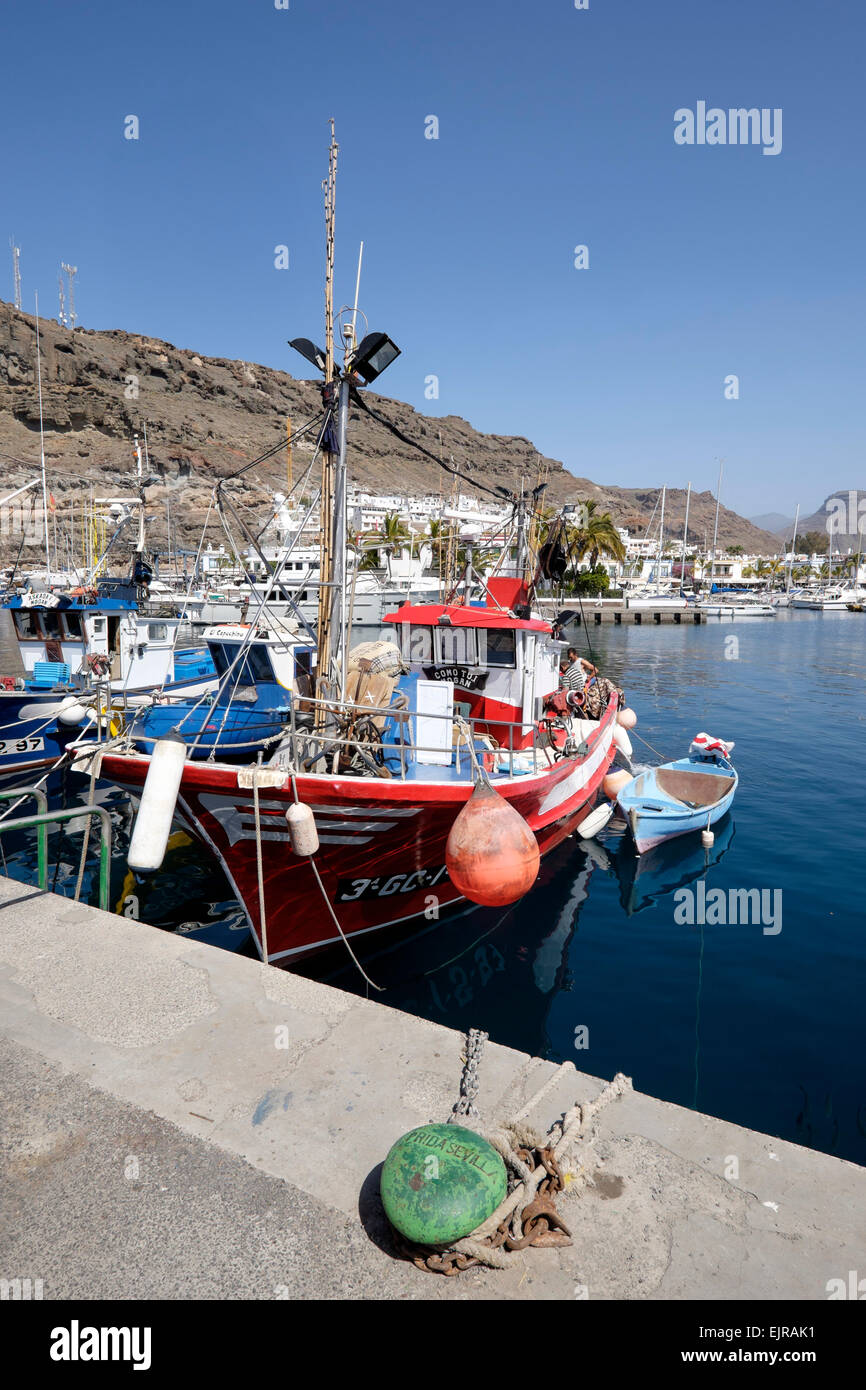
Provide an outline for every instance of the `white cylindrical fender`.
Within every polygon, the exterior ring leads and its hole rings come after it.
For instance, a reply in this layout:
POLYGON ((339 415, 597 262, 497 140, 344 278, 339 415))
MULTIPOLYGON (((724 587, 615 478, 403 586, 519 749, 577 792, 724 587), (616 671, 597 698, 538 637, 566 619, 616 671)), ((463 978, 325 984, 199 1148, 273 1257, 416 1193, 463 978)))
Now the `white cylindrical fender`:
POLYGON ((186 746, 182 737, 177 731, 173 730, 156 742, 145 781, 128 854, 128 867, 136 874, 154 873, 162 865, 173 821, 186 755, 186 746))
POLYGON ((613 730, 613 742, 619 750, 627 759, 631 759, 633 751, 633 746, 626 730, 618 724, 615 724, 613 730))
POLYGON ((57 715, 58 721, 65 726, 70 727, 80 725, 86 717, 87 711, 85 707, 73 697, 69 696, 62 701, 57 715))
POLYGON ((713 846, 715 837, 713 831, 706 827, 701 833, 701 839, 702 847, 706 848, 710 848, 713 846))
POLYGON ((613 813, 613 805, 609 802, 603 802, 592 810, 578 826, 577 833, 582 840, 589 841, 607 825, 613 813))
POLYGON ((287 809, 286 816, 292 850, 297 855, 307 857, 314 855, 319 850, 319 839, 312 809, 304 803, 294 803, 287 809))

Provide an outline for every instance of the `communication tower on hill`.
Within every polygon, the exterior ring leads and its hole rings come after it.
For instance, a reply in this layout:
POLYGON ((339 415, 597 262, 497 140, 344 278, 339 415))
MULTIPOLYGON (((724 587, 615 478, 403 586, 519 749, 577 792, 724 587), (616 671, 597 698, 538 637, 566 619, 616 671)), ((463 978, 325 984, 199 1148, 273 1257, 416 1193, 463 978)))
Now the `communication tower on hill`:
POLYGON ((68 279, 68 325, 73 331, 76 325, 76 317, 74 293, 74 278, 77 273, 77 267, 66 263, 61 263, 61 269, 67 273, 68 279))
POLYGON ((10 237, 10 245, 12 253, 13 265, 14 293, 14 300, 15 308, 20 311, 22 307, 21 290, 21 283, 19 259, 20 255, 20 248, 15 245, 14 241, 14 237, 10 237))

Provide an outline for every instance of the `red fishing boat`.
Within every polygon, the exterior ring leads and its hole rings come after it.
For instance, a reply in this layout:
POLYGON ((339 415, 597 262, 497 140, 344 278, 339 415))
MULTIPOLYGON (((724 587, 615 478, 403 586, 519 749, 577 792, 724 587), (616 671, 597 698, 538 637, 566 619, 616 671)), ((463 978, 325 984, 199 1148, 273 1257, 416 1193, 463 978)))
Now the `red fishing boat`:
MULTIPOLYGON (((616 695, 597 722, 578 718, 574 712, 544 708, 558 688, 560 643, 553 639, 550 625, 489 604, 485 608, 438 605, 409 606, 390 616, 399 640, 349 662, 352 699, 327 701, 328 731, 314 729, 316 701, 304 698, 302 676, 294 688, 295 704, 308 707, 287 730, 267 766, 183 760, 174 816, 215 853, 246 911, 259 952, 270 961, 288 963, 334 942, 416 919, 424 926, 463 896, 448 876, 446 845, 454 822, 481 777, 525 820, 543 856, 579 827, 595 806, 616 750, 616 695), (311 808, 319 847, 313 855, 294 853, 286 812, 296 803, 311 808)), ((140 796, 151 762, 150 756, 122 747, 98 752, 99 775, 140 796)))

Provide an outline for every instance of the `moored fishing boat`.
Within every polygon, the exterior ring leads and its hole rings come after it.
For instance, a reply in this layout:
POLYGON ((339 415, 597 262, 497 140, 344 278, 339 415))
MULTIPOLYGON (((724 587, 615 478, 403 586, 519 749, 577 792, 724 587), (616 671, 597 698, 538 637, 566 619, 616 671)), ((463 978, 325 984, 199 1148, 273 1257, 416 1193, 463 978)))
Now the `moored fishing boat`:
POLYGON ((216 671, 206 650, 176 646, 179 620, 146 616, 139 612, 134 586, 103 581, 95 590, 73 595, 48 591, 19 594, 3 605, 10 615, 24 675, 0 675, 0 777, 45 767, 62 757, 75 737, 104 711, 106 725, 123 717, 124 710, 147 699, 156 688, 178 695, 199 695, 215 684, 216 671))
POLYGON ((311 676, 314 650, 308 642, 291 640, 298 634, 281 621, 275 631, 261 622, 250 624, 220 624, 206 629, 202 636, 219 680, 217 690, 179 701, 168 688, 137 714, 130 728, 130 738, 143 752, 152 753, 158 739, 178 728, 190 745, 191 758, 204 758, 219 751, 222 759, 253 756, 280 738, 291 711, 289 700, 311 676))
MULTIPOLYGON (((544 855, 580 826, 600 797, 602 783, 615 755, 618 699, 614 693, 598 722, 543 707, 557 687, 560 644, 552 639, 550 625, 494 610, 471 608, 438 606, 437 615, 413 613, 400 640, 410 654, 403 660, 395 647, 379 655, 385 669, 361 671, 350 700, 307 700, 295 693, 293 721, 267 766, 240 766, 217 760, 202 763, 184 755, 176 806, 179 821, 215 852, 246 911, 261 955, 285 963, 336 941, 414 919, 427 923, 464 896, 449 879, 447 844, 455 819, 482 779, 526 822, 544 855), (299 804, 311 808, 318 846, 313 856, 294 853, 287 811, 299 804), (446 663, 457 648, 453 634, 471 634, 461 646, 457 679, 445 679, 440 634, 446 634, 446 663), (482 633, 500 663, 492 667, 479 659, 478 640, 482 633), (327 730, 313 728, 317 711, 328 714, 327 730), (502 692, 502 675, 514 688, 502 692)), ((140 796, 152 761, 121 738, 114 747, 88 750, 102 776, 140 796)))

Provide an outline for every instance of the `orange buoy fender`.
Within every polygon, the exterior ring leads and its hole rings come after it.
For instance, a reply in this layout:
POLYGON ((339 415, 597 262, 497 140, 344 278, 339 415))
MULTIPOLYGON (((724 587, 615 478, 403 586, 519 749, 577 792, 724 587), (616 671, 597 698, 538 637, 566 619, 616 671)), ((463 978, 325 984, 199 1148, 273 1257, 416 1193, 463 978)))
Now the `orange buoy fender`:
POLYGON ((620 792, 634 780, 631 774, 624 770, 617 770, 607 774, 603 780, 602 786, 605 795, 614 801, 618 798, 620 792))
POLYGON ((473 902, 487 906, 501 906, 515 902, 531 888, 538 875, 540 856, 537 840, 525 819, 487 783, 480 781, 453 823, 446 845, 446 864, 451 881, 463 896, 473 902))
POLYGON ((636 713, 631 709, 626 707, 620 710, 617 714, 616 719, 619 726, 627 730, 633 729, 638 721, 636 713))

